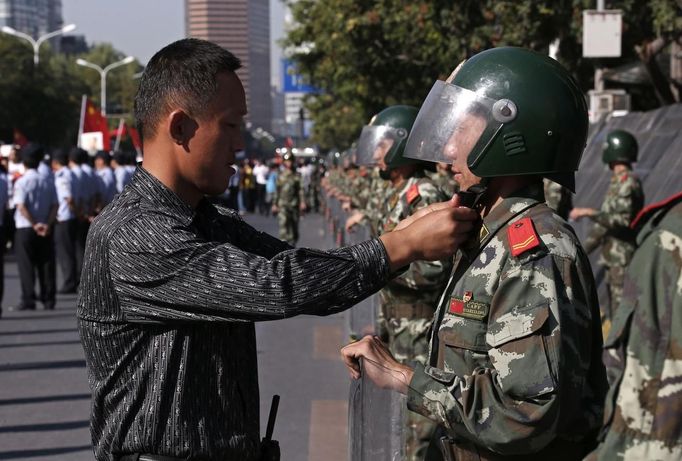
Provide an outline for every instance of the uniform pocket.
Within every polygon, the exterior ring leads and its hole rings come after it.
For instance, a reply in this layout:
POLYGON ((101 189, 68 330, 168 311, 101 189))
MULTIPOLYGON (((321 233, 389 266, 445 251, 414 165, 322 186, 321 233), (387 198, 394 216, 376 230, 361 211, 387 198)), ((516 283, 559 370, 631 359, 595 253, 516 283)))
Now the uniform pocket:
POLYGON ((444 322, 438 332, 439 345, 437 366, 441 369, 451 371, 460 376, 471 374, 476 368, 487 366, 488 362, 487 352, 489 348, 485 340, 487 327, 486 322, 469 319, 457 316, 448 316, 447 322, 444 322))
POLYGON ((553 392, 556 385, 555 380, 551 374, 548 360, 549 356, 543 336, 542 329, 549 317, 549 307, 545 304, 516 309, 490 322, 486 338, 487 343, 491 346, 489 354, 492 365, 497 370, 500 385, 504 392, 513 397, 523 399, 536 397, 553 392))

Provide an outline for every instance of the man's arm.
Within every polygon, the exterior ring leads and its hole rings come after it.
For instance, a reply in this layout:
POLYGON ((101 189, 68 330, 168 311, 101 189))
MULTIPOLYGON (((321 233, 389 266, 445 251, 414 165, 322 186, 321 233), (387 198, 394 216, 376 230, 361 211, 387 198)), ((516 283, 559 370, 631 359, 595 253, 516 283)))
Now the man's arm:
MULTIPOLYGON (((160 217, 152 224, 158 229, 168 228, 169 232, 160 233, 164 238, 144 239, 149 233, 149 219, 132 220, 109 239, 109 269, 122 307, 131 319, 150 320, 184 319, 189 320, 262 320, 283 318, 305 313, 319 315, 327 315, 350 307, 383 286, 391 273, 419 258, 437 259, 447 253, 451 254, 471 229, 471 210, 448 207, 412 224, 402 231, 356 245, 327 252, 305 249, 281 251, 270 259, 251 253, 232 243, 219 244, 200 239, 192 231, 177 227, 177 222, 160 217)), ((255 238, 249 246, 258 243, 255 238)))

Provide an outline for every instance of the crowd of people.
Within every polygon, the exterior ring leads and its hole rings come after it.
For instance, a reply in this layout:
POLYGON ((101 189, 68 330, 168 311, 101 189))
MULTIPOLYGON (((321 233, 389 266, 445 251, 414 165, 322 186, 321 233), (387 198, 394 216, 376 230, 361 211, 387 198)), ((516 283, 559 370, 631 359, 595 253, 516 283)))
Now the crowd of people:
MULTIPOLYGON (((2 237, 1 254, 13 250, 18 267, 21 289, 21 301, 10 310, 34 310, 38 301, 47 310, 55 309, 56 293, 75 294, 79 285, 88 229, 92 220, 128 183, 135 169, 136 157, 133 153, 118 152, 113 155, 101 151, 92 156, 80 148, 47 150, 39 144, 29 143, 23 146, 13 145, 3 151, 0 167, 0 205, 4 211, 0 219, 2 237), (62 286, 56 287, 56 265, 61 271, 62 286), (37 295, 35 289, 37 279, 39 290, 37 295)), ((0 277, 0 303, 4 289, 4 277, 0 277)))

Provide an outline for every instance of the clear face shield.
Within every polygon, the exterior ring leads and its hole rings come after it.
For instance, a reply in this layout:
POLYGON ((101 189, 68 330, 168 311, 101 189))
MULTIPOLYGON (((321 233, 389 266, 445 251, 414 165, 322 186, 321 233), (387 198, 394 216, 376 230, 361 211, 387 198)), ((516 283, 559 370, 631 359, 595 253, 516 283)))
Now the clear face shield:
POLYGON ((368 126, 363 127, 358 144, 358 165, 379 165, 385 156, 391 149, 395 145, 397 145, 407 137, 407 130, 400 128, 396 128, 385 126, 368 126))
MULTIPOLYGON (((494 139, 495 135, 505 122, 513 120, 516 115, 516 106, 509 100, 493 100, 466 89, 438 80, 432 88, 420 110, 408 140, 404 155, 409 158, 433 162, 441 162, 452 164, 456 159, 467 158, 473 151, 479 155, 485 151, 485 147, 494 139)), ((469 163, 472 167, 477 163, 475 158, 469 163)))

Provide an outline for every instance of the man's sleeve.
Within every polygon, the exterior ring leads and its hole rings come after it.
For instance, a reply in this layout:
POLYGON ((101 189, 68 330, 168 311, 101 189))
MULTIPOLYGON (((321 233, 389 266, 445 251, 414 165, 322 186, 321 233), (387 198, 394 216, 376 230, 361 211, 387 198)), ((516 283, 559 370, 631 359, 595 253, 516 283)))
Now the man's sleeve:
MULTIPOLYGON (((428 366, 417 366, 408 393, 408 408, 437 421, 455 434, 502 454, 528 453, 540 450, 556 436, 557 424, 562 411, 569 411, 570 402, 580 409, 584 394, 583 387, 591 360, 591 336, 588 329, 589 309, 584 301, 589 298, 573 263, 548 256, 525 264, 515 271, 503 271, 500 284, 492 300, 485 342, 488 346, 489 366, 483 364, 470 375, 461 375, 428 366), (560 406, 559 389, 564 396, 560 406)), ((481 350, 461 350, 469 335, 472 343, 479 346, 475 320, 459 318, 459 322, 468 323, 469 327, 457 324, 449 332, 445 326, 435 334, 460 357, 475 361, 481 350)))
POLYGON ((251 253, 231 243, 218 244, 203 239, 171 222, 153 223, 160 228, 168 228, 169 232, 155 232, 150 239, 149 220, 134 220, 113 234, 109 241, 109 269, 121 307, 131 321, 202 320, 248 321, 286 318, 300 314, 328 315, 350 307, 379 289, 387 281, 389 274, 388 258, 382 243, 377 240, 368 241, 355 246, 326 252, 302 249, 284 251, 268 258, 251 253))

